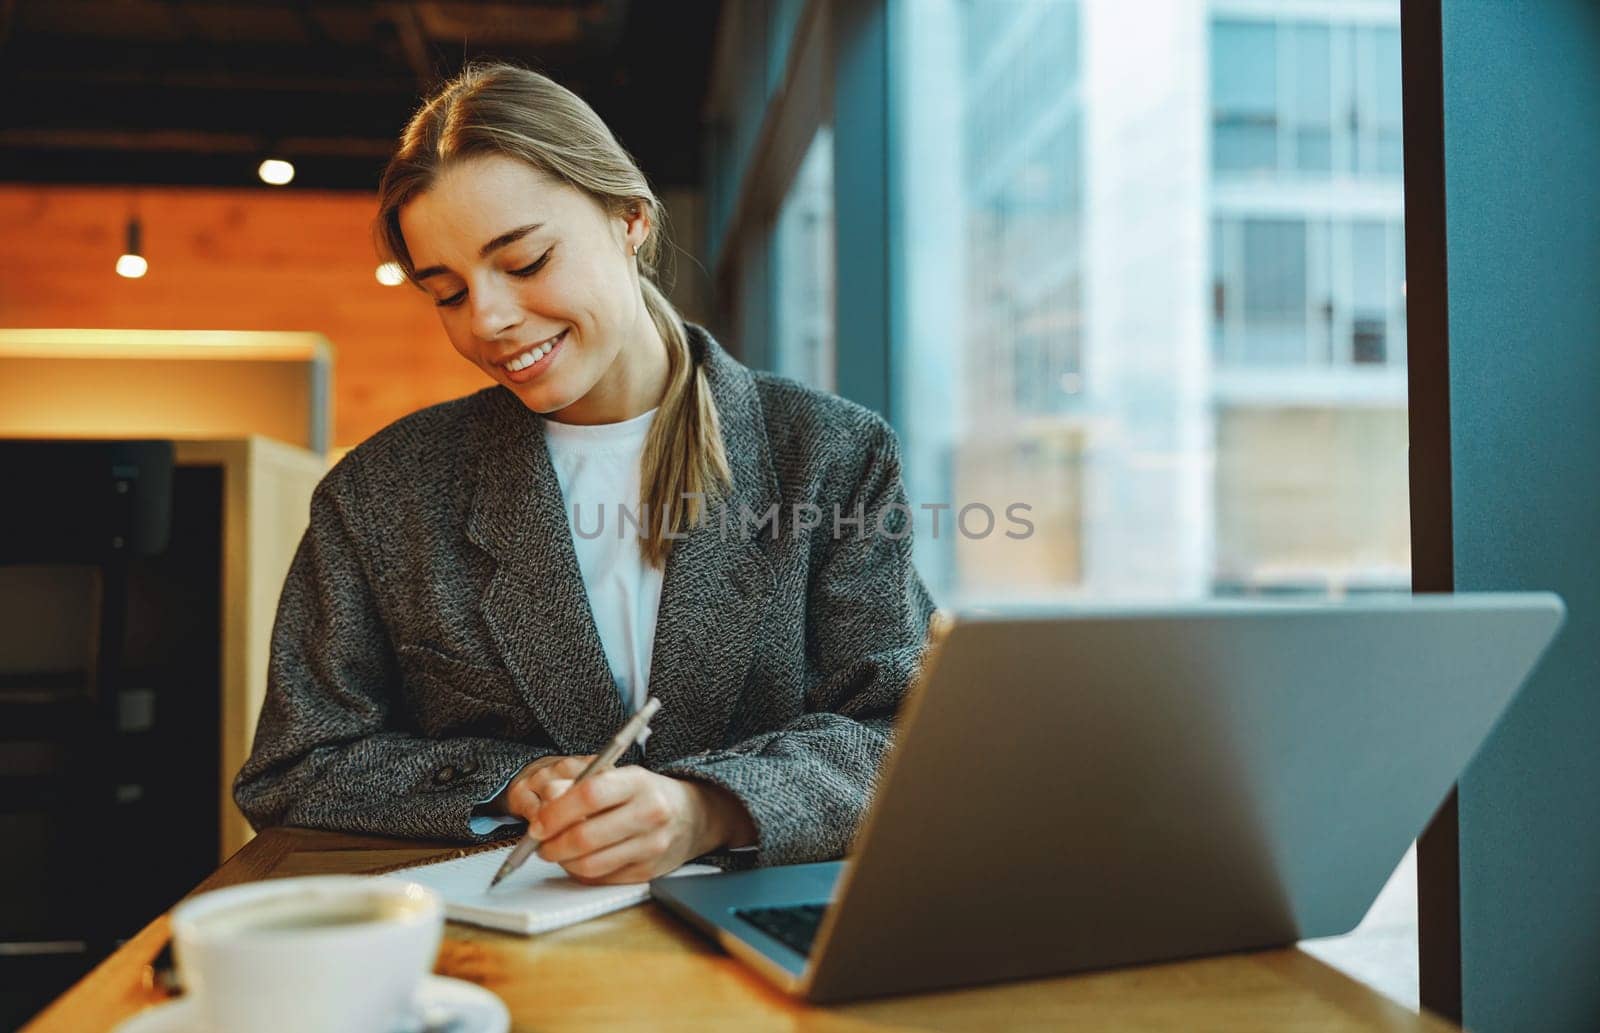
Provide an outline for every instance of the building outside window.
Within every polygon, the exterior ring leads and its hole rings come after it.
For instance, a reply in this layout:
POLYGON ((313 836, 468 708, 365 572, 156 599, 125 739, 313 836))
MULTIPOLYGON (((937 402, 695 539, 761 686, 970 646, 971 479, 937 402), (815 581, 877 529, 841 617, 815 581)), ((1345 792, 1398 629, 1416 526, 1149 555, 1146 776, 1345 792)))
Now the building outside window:
POLYGON ((918 517, 919 563, 941 601, 1024 595, 1055 599, 1198 598, 1223 594, 1335 593, 1409 585, 1405 396, 1406 339, 1397 0, 1209 0, 913 0, 892 8, 893 110, 899 131, 900 261, 906 327, 891 377, 913 502, 1028 503, 1035 531, 1027 541, 932 532, 931 513, 918 517))

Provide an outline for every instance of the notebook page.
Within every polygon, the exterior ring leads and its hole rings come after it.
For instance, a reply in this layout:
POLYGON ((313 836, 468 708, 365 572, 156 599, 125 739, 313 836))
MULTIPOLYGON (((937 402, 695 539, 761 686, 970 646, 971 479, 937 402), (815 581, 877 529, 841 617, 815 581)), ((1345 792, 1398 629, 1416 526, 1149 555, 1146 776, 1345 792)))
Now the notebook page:
MULTIPOLYGON (((565 926, 643 902, 650 895, 647 883, 590 887, 570 879, 559 865, 532 856, 517 871, 508 876, 490 893, 485 892, 489 882, 513 847, 509 845, 504 848, 478 852, 459 858, 401 870, 389 874, 423 884, 437 891, 445 901, 449 919, 515 932, 536 933, 565 926)), ((671 874, 710 874, 719 871, 714 866, 686 865, 671 874)))

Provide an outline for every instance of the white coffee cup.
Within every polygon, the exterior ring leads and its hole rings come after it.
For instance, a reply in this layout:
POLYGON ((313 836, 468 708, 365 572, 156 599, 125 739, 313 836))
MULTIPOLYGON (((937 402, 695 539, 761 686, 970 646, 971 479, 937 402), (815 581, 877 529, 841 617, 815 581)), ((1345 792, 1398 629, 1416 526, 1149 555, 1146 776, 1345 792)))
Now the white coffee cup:
POLYGON ((203 893, 176 906, 171 918, 175 957, 186 995, 192 995, 206 1029, 234 1033, 387 1033, 409 1027, 417 988, 436 960, 443 929, 443 905, 434 890, 401 879, 339 875, 262 881, 203 893))

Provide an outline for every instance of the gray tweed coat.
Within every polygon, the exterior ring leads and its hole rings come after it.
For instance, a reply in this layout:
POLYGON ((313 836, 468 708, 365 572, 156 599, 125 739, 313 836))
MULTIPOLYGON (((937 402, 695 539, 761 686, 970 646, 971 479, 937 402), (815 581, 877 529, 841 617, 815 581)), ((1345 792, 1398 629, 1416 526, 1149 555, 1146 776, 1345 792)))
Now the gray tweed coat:
MULTIPOLYGON (((256 827, 287 824, 402 836, 469 840, 472 808, 538 756, 596 752, 627 717, 591 616, 559 487, 543 443, 541 420, 501 386, 403 417, 347 454, 320 483, 311 502, 311 520, 285 581, 273 634, 268 688, 251 755, 233 785, 237 804, 256 827)), ((722 786, 742 800, 758 829, 758 850, 712 857, 727 865, 796 863, 842 856, 867 805, 899 701, 917 670, 933 603, 912 562, 909 510, 905 506, 898 444, 889 424, 864 406, 737 363, 700 327, 689 326, 691 348, 707 372, 734 478, 725 531, 715 509, 673 546, 664 577, 648 688, 664 702, 644 757, 636 748, 623 761, 722 786), (815 530, 799 529, 793 507, 809 502, 824 514, 815 530), (747 534, 738 530, 741 507, 756 516, 747 534), (778 523, 752 526, 776 503, 778 523), (865 534, 846 521, 861 512, 865 534)))

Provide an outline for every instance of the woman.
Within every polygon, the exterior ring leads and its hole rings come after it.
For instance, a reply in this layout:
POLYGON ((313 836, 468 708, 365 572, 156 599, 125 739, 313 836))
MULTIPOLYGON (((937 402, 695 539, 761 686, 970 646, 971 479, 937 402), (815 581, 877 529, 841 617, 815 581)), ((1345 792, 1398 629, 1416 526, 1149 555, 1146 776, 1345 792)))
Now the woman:
POLYGON ((644 881, 701 855, 729 867, 840 857, 865 809, 898 703, 915 672, 933 603, 914 568, 897 441, 885 420, 856 404, 738 364, 703 330, 683 322, 651 279, 663 248, 661 206, 631 159, 584 101, 539 74, 501 64, 469 68, 413 116, 381 181, 380 245, 437 304, 446 336, 495 386, 405 417, 351 451, 320 484, 279 604, 267 693, 252 753, 234 785, 238 805, 256 826, 288 824, 437 839, 476 839, 524 819, 544 841, 540 854, 584 881, 644 881), (649 694, 664 701, 647 746, 567 793, 572 777, 649 694))

